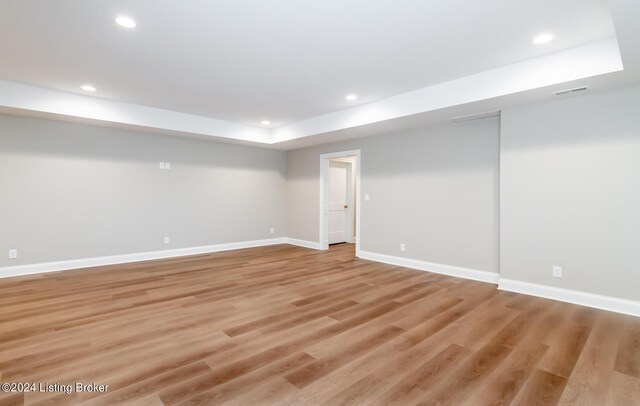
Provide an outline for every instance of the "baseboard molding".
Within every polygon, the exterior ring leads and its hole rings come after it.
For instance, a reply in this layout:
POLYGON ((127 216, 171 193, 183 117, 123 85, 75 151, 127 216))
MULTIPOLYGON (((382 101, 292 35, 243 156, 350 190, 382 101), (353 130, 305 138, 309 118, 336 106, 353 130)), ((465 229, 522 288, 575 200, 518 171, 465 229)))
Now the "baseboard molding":
POLYGON ((285 239, 284 237, 284 243, 298 246, 313 249, 320 250, 320 244, 317 242, 310 241, 291 238, 286 237, 285 239))
POLYGON ((400 266, 441 274, 495 284, 497 284, 499 279, 499 274, 491 272, 472 269, 436 263, 387 255, 364 251, 360 250, 359 258, 400 266))
POLYGON ((513 292, 555 300, 571 303, 614 312, 640 317, 640 302, 601 295, 588 293, 543 285, 502 278, 499 281, 498 289, 513 292))
POLYGON ((167 250, 109 256, 71 260, 4 267, 0 267, 0 278, 19 276, 58 271, 125 263, 193 255, 264 246, 279 244, 283 244, 287 241, 285 237, 277 238, 220 244, 167 250))
POLYGON ((363 259, 441 274, 495 284, 499 284, 497 289, 518 293, 560 301, 610 311, 640 317, 640 302, 601 295, 565 289, 501 278, 499 274, 489 272, 417 260, 370 252, 361 251, 359 257, 363 259))
MULTIPOLYGON (((360 251, 359 258, 441 274, 495 284, 499 284, 497 289, 518 293, 571 303, 614 312, 640 317, 640 302, 601 295, 588 293, 502 278, 496 273, 388 255, 364 251, 360 251)), ((319 250, 320 244, 315 242, 285 237, 276 238, 167 250, 99 257, 24 265, 0 267, 0 278, 12 277, 83 268, 193 255, 264 246, 280 244, 289 244, 319 250)))

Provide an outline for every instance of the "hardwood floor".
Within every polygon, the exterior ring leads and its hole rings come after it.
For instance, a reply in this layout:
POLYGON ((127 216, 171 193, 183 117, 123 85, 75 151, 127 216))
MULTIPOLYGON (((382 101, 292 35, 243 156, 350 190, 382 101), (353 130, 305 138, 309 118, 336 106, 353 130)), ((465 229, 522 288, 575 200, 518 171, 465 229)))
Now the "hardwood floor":
POLYGON ((66 404, 206 405, 213 404, 258 405, 434 405, 438 404, 501 405, 571 404, 576 405, 640 405, 640 319, 497 290, 495 286, 353 258, 353 246, 341 245, 324 252, 283 245, 0 280, 0 378, 1 382, 108 385, 108 392, 56 392, 0 393, 0 405, 43 405, 66 404))

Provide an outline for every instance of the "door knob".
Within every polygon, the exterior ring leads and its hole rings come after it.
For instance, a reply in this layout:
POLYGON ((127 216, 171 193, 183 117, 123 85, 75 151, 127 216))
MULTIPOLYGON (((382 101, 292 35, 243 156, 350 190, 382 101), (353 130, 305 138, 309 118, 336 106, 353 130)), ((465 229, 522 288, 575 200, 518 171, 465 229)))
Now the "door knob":
POLYGON ((345 209, 349 207, 348 206, 346 203, 344 206, 345 209))

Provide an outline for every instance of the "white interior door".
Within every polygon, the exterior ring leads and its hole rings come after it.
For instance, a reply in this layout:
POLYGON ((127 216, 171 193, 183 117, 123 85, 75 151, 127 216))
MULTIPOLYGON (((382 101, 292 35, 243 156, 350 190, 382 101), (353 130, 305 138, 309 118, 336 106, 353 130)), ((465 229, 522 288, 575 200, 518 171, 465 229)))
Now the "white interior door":
POLYGON ((347 231, 348 187, 348 164, 343 162, 330 161, 329 166, 329 244, 333 244, 347 242, 347 231))

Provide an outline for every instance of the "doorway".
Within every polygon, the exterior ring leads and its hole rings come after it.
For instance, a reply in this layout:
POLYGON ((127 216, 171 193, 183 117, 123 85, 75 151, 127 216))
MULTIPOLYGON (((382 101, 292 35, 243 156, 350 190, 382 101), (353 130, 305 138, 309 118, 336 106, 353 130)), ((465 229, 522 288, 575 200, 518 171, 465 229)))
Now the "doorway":
POLYGON ((329 212, 328 231, 329 245, 341 243, 353 243, 355 229, 354 225, 353 204, 355 193, 353 186, 353 163, 347 160, 349 158, 336 158, 329 161, 329 188, 328 192, 329 196, 329 212))
POLYGON ((360 236, 360 149, 335 153, 321 154, 320 160, 320 249, 328 249, 330 245, 344 243, 356 245, 356 257, 359 253, 360 236))

